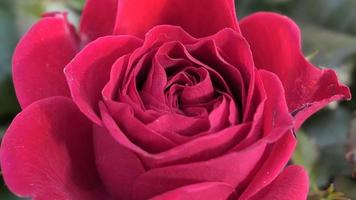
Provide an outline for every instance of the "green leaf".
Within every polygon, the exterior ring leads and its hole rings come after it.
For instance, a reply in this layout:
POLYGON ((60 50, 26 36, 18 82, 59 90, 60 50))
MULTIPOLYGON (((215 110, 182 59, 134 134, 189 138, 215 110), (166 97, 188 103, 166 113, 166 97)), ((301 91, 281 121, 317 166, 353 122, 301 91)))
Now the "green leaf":
POLYGON ((356 199, 356 189, 355 191, 356 185, 356 180, 351 178, 350 176, 339 176, 334 179, 335 190, 339 191, 343 193, 348 197, 351 199, 356 199))
POLYGON ((315 142, 319 150, 319 155, 312 172, 312 178, 316 177, 315 178, 316 182, 319 187, 324 187, 330 184, 330 180, 335 177, 341 175, 347 175, 351 170, 350 166, 347 162, 345 158, 346 151, 345 147, 347 139, 348 128, 352 115, 350 110, 340 107, 335 110, 327 109, 320 112, 311 119, 307 121, 303 127, 303 129, 308 135, 311 140, 315 142))
POLYGON ((347 141, 347 147, 346 158, 350 164, 352 168, 352 177, 355 178, 356 178, 356 114, 355 112, 352 120, 347 141))
POLYGON ((0 127, 0 142, 3 135, 4 135, 5 131, 6 128, 4 127, 0 127))
POLYGON ((14 9, 14 5, 12 0, 1 0, 0 3, 0 39, 1 43, 0 48, 0 83, 10 75, 11 61, 12 52, 13 52, 15 46, 18 39, 18 35, 17 30, 16 23, 13 22, 16 17, 14 9))
POLYGON ((301 131, 297 133, 298 144, 292 159, 293 163, 297 164, 302 165, 309 171, 311 170, 318 157, 319 151, 318 153, 318 148, 313 140, 310 139, 309 136, 304 133, 304 132, 301 131))
POLYGON ((74 0, 70 1, 67 1, 68 6, 77 11, 81 11, 83 9, 85 2, 85 0, 74 0))
POLYGON ((28 17, 37 18, 44 12, 45 8, 45 4, 51 1, 47 0, 34 0, 28 1, 16 0, 13 2, 16 2, 16 8, 17 14, 25 15, 28 17))
POLYGON ((333 109, 325 109, 321 111, 314 115, 311 119, 307 120, 303 126, 303 130, 315 141, 318 146, 322 148, 337 144, 341 144, 344 145, 347 139, 349 129, 349 125, 352 118, 352 114, 351 111, 343 107, 338 107, 333 109))
POLYGON ((308 171, 310 178, 310 186, 312 191, 316 191, 318 188, 315 178, 313 170, 316 162, 318 158, 319 152, 318 148, 315 143, 315 142, 310 139, 309 136, 304 133, 304 132, 301 131, 297 133, 298 144, 292 158, 292 162, 295 164, 304 166, 304 168, 308 171))
POLYGON ((344 193, 336 191, 334 185, 335 184, 331 184, 326 190, 321 190, 314 192, 310 193, 308 197, 308 200, 351 200, 350 198, 346 197, 346 195, 344 193))
POLYGON ((17 100, 14 91, 11 78, 7 76, 7 79, 0 82, 0 92, 1 90, 0 97, 0 121, 0 125, 4 125, 9 123, 12 120, 16 113, 20 111, 19 105, 17 104, 17 100))
POLYGON ((81 8, 78 8, 83 6, 83 0, 33 0, 29 1, 19 0, 13 0, 15 7, 17 17, 16 21, 18 25, 19 31, 21 35, 25 33, 31 26, 33 24, 40 18, 43 13, 48 12, 68 12, 68 20, 72 23, 77 26, 79 21, 79 16, 81 8))
POLYGON ((237 13, 239 17, 242 17, 247 15, 252 12, 255 12, 261 10, 267 11, 282 12, 286 12, 294 6, 295 2, 295 0, 235 0, 237 8, 237 13))
POLYGON ((346 65, 349 57, 356 53, 356 37, 351 35, 346 34, 323 28, 320 26, 308 23, 299 23, 302 31, 303 43, 303 48, 306 55, 317 51, 318 52, 312 59, 313 63, 320 66, 333 67, 338 69, 343 68, 346 74, 350 74, 353 66, 349 64, 348 66, 346 65))
POLYGON ((0 199, 3 200, 21 200, 22 198, 17 197, 10 192, 6 187, 3 181, 2 182, 2 178, 0 175, 0 199))
POLYGON ((356 7, 356 0, 312 0, 314 1, 306 0, 298 0, 294 7, 292 12, 291 10, 291 15, 295 18, 310 23, 314 23, 329 29, 350 34, 356 34, 356 12, 354 12, 356 7))

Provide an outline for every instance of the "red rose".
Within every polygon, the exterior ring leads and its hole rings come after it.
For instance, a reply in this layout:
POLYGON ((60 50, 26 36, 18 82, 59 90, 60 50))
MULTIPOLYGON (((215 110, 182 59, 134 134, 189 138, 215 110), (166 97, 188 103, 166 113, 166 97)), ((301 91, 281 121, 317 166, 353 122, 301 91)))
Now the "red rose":
POLYGON ((253 200, 301 200, 306 198, 308 187, 308 177, 302 167, 292 166, 283 169, 293 152, 296 142, 293 131, 299 128, 304 120, 331 101, 351 98, 348 88, 338 82, 334 71, 318 69, 308 62, 301 53, 299 29, 289 18, 271 13, 258 13, 248 17, 238 24, 232 0, 105 0, 88 0, 82 16, 79 36, 66 19, 65 14, 55 13, 44 16, 21 40, 15 52, 13 64, 13 77, 17 95, 23 110, 14 120, 6 133, 1 146, 1 167, 6 184, 16 195, 38 199, 110 199, 141 200, 145 199, 166 200, 178 199, 203 200, 207 199, 218 200, 228 199, 253 200))

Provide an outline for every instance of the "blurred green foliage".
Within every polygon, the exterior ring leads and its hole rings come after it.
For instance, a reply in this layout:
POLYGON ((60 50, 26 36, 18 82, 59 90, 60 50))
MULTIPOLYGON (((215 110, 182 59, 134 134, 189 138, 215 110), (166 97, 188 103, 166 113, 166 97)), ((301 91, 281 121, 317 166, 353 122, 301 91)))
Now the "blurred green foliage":
MULTIPOLYGON (((260 11, 272 11, 281 13, 294 19, 301 28, 303 36, 303 50, 308 57, 316 66, 333 68, 338 72, 343 82, 349 85, 354 94, 356 90, 356 43, 356 0, 238 0, 236 4, 238 15, 240 19, 253 12, 260 11)), ((346 154, 356 151, 356 130, 356 126, 350 129, 352 119, 356 120, 352 114, 356 108, 356 100, 344 102, 330 106, 310 119, 303 127, 301 132, 297 135, 299 143, 292 161, 293 163, 305 166, 310 175, 311 183, 309 200, 335 200, 356 199, 356 180, 352 178, 352 170, 356 168, 354 159, 347 163, 346 154)), ((69 11, 70 20, 74 23, 78 24, 79 15, 85 0, 0 0, 0 119, 0 138, 12 119, 20 110, 13 90, 10 72, 11 68, 11 57, 16 44, 21 36, 38 18, 44 11, 63 10, 69 11)), ((5 188, 4 184, 0 179, 0 199, 18 199, 9 193, 5 188)))

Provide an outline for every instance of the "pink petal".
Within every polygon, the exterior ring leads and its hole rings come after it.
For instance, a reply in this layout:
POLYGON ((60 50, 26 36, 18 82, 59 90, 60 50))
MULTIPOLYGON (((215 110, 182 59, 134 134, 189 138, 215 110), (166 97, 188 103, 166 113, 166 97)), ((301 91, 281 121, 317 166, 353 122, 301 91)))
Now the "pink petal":
POLYGON ((214 109, 209 114, 210 130, 212 134, 216 134, 214 132, 221 130, 225 129, 223 128, 227 128, 231 125, 229 122, 230 108, 230 104, 233 100, 229 96, 225 95, 227 96, 222 96, 222 101, 217 104, 216 104, 214 109))
POLYGON ((147 199, 159 194, 188 185, 203 182, 223 182, 235 187, 243 181, 249 175, 263 155, 266 145, 267 144, 261 143, 259 145, 239 152, 233 152, 217 158, 205 161, 171 166, 153 169, 140 176, 136 181, 134 187, 134 199, 147 199))
POLYGON ((250 124, 241 124, 243 125, 232 126, 221 131, 217 132, 213 134, 209 134, 201 136, 167 151, 153 156, 147 157, 143 157, 142 160, 150 166, 155 167, 165 166, 167 165, 187 163, 194 162, 211 159, 224 154, 228 151, 240 141, 247 133, 250 129, 250 124))
POLYGON ((289 166, 265 189, 250 199, 248 200, 285 200, 286 198, 289 200, 303 200, 307 199, 307 197, 309 186, 308 174, 302 167, 296 166, 289 166))
POLYGON ((182 91, 181 98, 182 104, 196 104, 208 102, 208 101, 213 99, 214 97, 214 86, 213 86, 211 78, 206 69, 200 68, 196 69, 192 68, 191 71, 194 71, 201 74, 203 80, 200 82, 194 85, 190 86, 185 86, 182 91))
POLYGON ((76 34, 73 28, 68 22, 64 13, 49 13, 33 26, 25 35, 21 40, 16 48, 13 58, 13 79, 18 99, 22 108, 24 108, 33 102, 41 99, 53 96, 70 96, 68 88, 63 71, 64 66, 74 57, 79 48, 79 42, 76 34))
POLYGON ((227 184, 218 182, 205 182, 207 183, 202 183, 194 184, 182 187, 165 193, 157 196, 151 199, 152 200, 207 200, 211 199, 216 200, 223 200, 230 199, 228 198, 235 195, 234 188, 227 184))
POLYGON ((171 113, 173 114, 165 114, 159 117, 155 120, 148 124, 147 123, 147 128, 158 132, 164 135, 166 133, 170 133, 170 132, 182 135, 183 136, 192 136, 196 134, 200 133, 209 129, 209 123, 208 119, 204 118, 190 117, 178 114, 177 114, 171 113))
POLYGON ((102 128, 95 126, 94 130, 94 134, 95 154, 97 167, 101 178, 108 191, 112 194, 115 199, 131 199, 132 194, 132 190, 134 182, 137 177, 145 172, 145 170, 139 159, 134 152, 131 151, 122 146, 113 139, 111 135, 102 128))
POLYGON ((287 103, 285 98, 283 86, 277 75, 276 75, 271 72, 263 70, 256 70, 256 76, 255 80, 256 80, 254 89, 255 89, 252 100, 254 101, 249 105, 257 104, 258 106, 254 114, 253 119, 252 129, 242 142, 237 145, 234 149, 241 149, 249 146, 253 144, 257 141, 261 139, 269 143, 274 143, 282 137, 293 128, 293 120, 291 115, 288 111, 287 103), (256 101, 256 99, 263 99, 258 103, 256 101))
POLYGON ((243 184, 238 186, 237 191, 242 191, 241 200, 247 200, 275 179, 288 162, 295 148, 296 140, 291 131, 293 124, 291 115, 289 114, 287 104, 284 96, 284 92, 282 84, 278 77, 273 73, 263 70, 259 70, 255 73, 260 77, 266 93, 267 97, 264 108, 263 117, 261 120, 263 123, 262 129, 263 129, 261 136, 262 138, 258 143, 263 141, 269 143, 263 162, 253 173, 253 178, 247 183, 247 187, 243 184))
MULTIPOLYGON (((211 158, 220 155, 228 150, 238 142, 239 142, 244 135, 250 130, 250 125, 248 123, 228 128, 214 134, 210 134, 191 141, 168 150, 157 154, 152 154, 148 152, 140 146, 130 140, 129 135, 124 133, 118 126, 112 117, 108 113, 105 106, 102 106, 102 116, 104 125, 115 140, 123 146, 138 154, 147 167, 153 168, 169 164, 173 164, 191 162, 199 160, 211 158)), ((149 142, 156 143, 160 142, 162 146, 154 146, 149 148, 161 148, 166 146, 166 139, 163 135, 159 137, 156 133, 151 131, 143 138, 149 142)), ((134 135, 138 133, 130 133, 134 135)))
POLYGON ((293 123, 292 117, 288 111, 288 108, 285 96, 285 92, 282 84, 278 77, 274 74, 268 71, 262 70, 258 70, 258 74, 260 75, 267 97, 265 104, 263 120, 262 120, 264 125, 263 130, 263 136, 269 135, 271 131, 277 127, 287 126, 291 130, 293 123))
MULTIPOLYGON (((289 160, 294 150, 296 144, 296 140, 291 132, 287 132, 286 134, 275 143, 269 146, 270 152, 265 159, 263 165, 258 168, 254 173, 254 178, 249 182, 247 187, 240 198, 242 200, 247 200, 269 184, 275 179, 282 170, 289 160)), ((241 190, 242 185, 237 189, 237 190, 241 190)))
POLYGON ((245 116, 250 111, 244 109, 251 109, 252 106, 248 105, 251 97, 250 96, 246 97, 247 92, 253 90, 254 80, 254 68, 253 58, 248 43, 241 35, 230 29, 224 29, 214 35, 203 39, 198 43, 191 45, 187 45, 187 49, 193 58, 189 58, 195 62, 200 62, 208 65, 215 70, 220 73, 220 74, 228 84, 235 98, 241 102, 235 102, 241 104, 245 116))
POLYGON ((107 101, 107 102, 100 104, 100 109, 104 123, 105 124, 110 123, 111 120, 115 120, 116 123, 112 124, 113 128, 117 127, 121 131, 134 143, 149 152, 155 153, 163 151, 174 147, 175 145, 172 141, 165 137, 154 131, 149 129, 141 122, 135 118, 134 114, 130 108, 127 104, 117 102, 107 101))
POLYGON ((0 158, 3 176, 6 184, 15 194, 24 197, 31 197, 35 199, 96 199, 101 196, 105 197, 103 193, 99 192, 101 183, 98 177, 96 170, 92 137, 91 123, 79 111, 75 105, 70 99, 63 97, 52 97, 34 103, 22 111, 14 120, 8 129, 3 139, 1 147, 0 158))
POLYGON ((122 83, 125 76, 124 76, 129 67, 127 66, 130 56, 130 54, 123 56, 116 60, 111 69, 110 75, 110 79, 106 84, 103 89, 102 92, 103 99, 108 100, 113 100, 113 101, 117 100, 117 94, 120 94, 122 91, 119 90, 119 87, 122 83))
POLYGON ((126 54, 131 52, 139 46, 141 45, 141 40, 131 36, 105 36, 89 44, 80 52, 76 56, 65 68, 65 73, 70 90, 74 101, 82 112, 95 123, 100 124, 100 120, 98 116, 98 103, 101 98, 101 93, 106 83, 109 81, 110 71, 113 64, 117 59, 126 54))
POLYGON ((99 37, 103 36, 112 35, 115 24, 116 17, 117 13, 118 0, 87 0, 81 17, 80 28, 81 35, 83 40, 87 42, 94 40, 99 37))
POLYGON ((239 32, 239 29, 235 12, 234 1, 230 0, 178 0, 120 0, 119 3, 114 33, 118 34, 131 35, 142 37, 152 28, 157 25, 164 25, 162 24, 179 26, 186 30, 190 34, 196 37, 202 37, 214 34, 224 28, 231 28, 239 32), (207 25, 206 22, 210 22, 207 25))
POLYGON ((278 75, 284 86, 289 110, 295 117, 295 124, 298 129, 304 120, 330 102, 335 100, 346 99, 350 99, 351 95, 349 89, 338 81, 335 72, 329 69, 322 70, 314 66, 305 59, 301 50, 301 44, 300 31, 297 25, 287 17, 272 13, 261 12, 247 17, 240 23, 242 32, 244 36, 250 43, 254 58, 257 67, 271 71, 278 75))
MULTIPOLYGON (((159 103, 163 104, 165 101, 164 91, 167 84, 167 77, 166 72, 163 67, 156 62, 151 56, 147 61, 149 62, 143 63, 143 65, 150 66, 150 68, 146 78, 145 79, 142 88, 139 92, 142 99, 142 100, 147 107, 153 106, 155 102, 151 100, 157 100, 161 101, 159 103)), ((137 69, 138 67, 139 66, 134 67, 137 69)), ((137 81, 141 81, 143 80, 139 80, 137 81)))

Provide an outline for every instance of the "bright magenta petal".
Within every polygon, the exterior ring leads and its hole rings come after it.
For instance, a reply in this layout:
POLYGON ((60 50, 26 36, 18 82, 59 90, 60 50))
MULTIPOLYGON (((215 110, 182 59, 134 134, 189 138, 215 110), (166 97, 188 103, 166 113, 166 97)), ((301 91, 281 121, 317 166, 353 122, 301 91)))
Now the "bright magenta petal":
POLYGON ((267 99, 265 103, 263 117, 263 137, 259 142, 263 141, 269 143, 261 165, 257 167, 253 173, 252 178, 248 183, 242 184, 237 186, 237 191, 242 192, 241 200, 246 200, 267 186, 278 176, 289 160, 294 150, 296 140, 291 131, 293 123, 291 115, 289 114, 287 104, 284 97, 284 92, 282 84, 276 75, 270 72, 263 70, 258 70, 257 73, 260 76, 267 95, 267 99))
POLYGON ((29 30, 19 43, 15 51, 13 59, 13 79, 18 99, 22 108, 24 108, 33 102, 41 99, 53 96, 70 96, 68 88, 63 71, 64 66, 73 58, 79 48, 79 43, 73 28, 68 22, 65 14, 57 13, 49 13, 29 30))
POLYGON ((227 184, 218 182, 209 182, 205 183, 202 183, 185 186, 168 192, 157 196, 151 199, 152 200, 206 200, 210 199, 217 200, 225 200, 235 195, 235 193, 234 188, 227 184))
POLYGON ((171 190, 173 190, 186 185, 194 184, 204 182, 223 182, 235 187, 244 181, 256 166, 264 153, 266 145, 265 143, 260 143, 260 144, 242 151, 232 152, 220 157, 209 160, 187 164, 175 165, 159 168, 152 169, 138 177, 134 185, 134 199, 147 199, 171 190))
POLYGON ((122 145, 116 142, 109 133, 105 131, 106 130, 95 125, 94 132, 94 139, 95 151, 96 163, 98 171, 103 182, 108 192, 116 199, 120 199, 127 200, 131 199, 133 186, 134 182, 137 177, 145 172, 145 170, 140 160, 135 153, 122 146, 122 145))
POLYGON ((307 172, 301 167, 297 166, 288 166, 267 188, 260 192, 249 200, 286 200, 284 199, 293 200, 303 200, 307 199, 307 197, 309 186, 309 181, 307 172))
POLYGON ((80 24, 80 30, 82 38, 85 42, 88 42, 94 40, 99 37, 108 35, 112 35, 115 24, 115 21, 117 12, 118 0, 87 0, 85 7, 84 7, 80 24))
POLYGON ((235 12, 234 2, 231 0, 174 0, 120 0, 119 3, 115 29, 114 32, 117 34, 124 34, 135 35, 139 37, 143 37, 147 31, 157 25, 164 25, 162 24, 180 26, 190 34, 196 37, 202 37, 214 34, 224 28, 231 28, 239 32, 239 29, 235 12))
POLYGON ((80 52, 76 56, 65 68, 65 73, 71 93, 73 99, 83 113, 95 123, 100 124, 100 120, 98 116, 98 107, 101 96, 102 90, 109 79, 111 68, 114 62, 120 57, 134 50, 141 45, 141 40, 131 36, 105 36, 107 37, 102 37, 89 44, 80 52))
POLYGON ((304 120, 327 104, 332 101, 346 98, 348 100, 351 96, 348 88, 338 82, 335 72, 331 70, 322 70, 314 66, 305 59, 301 51, 301 44, 300 31, 298 27, 293 21, 286 17, 273 13, 268 13, 262 12, 249 16, 242 20, 240 24, 243 35, 247 39, 251 46, 256 66, 260 68, 268 70, 278 75, 284 86, 289 110, 295 117, 295 124, 298 129, 304 120))
POLYGON ((96 170, 92 137, 92 128, 91 124, 84 115, 82 115, 75 105, 70 99, 63 97, 54 97, 36 102, 22 111, 14 120, 7 131, 3 139, 1 147, 0 158, 2 171, 5 182, 10 189, 17 195, 37 199, 76 199, 80 200, 95 199, 103 195, 100 191, 100 182, 96 170))
POLYGON ((263 165, 258 168, 254 173, 254 177, 248 184, 248 186, 243 193, 240 200, 247 200, 258 192, 262 189, 268 186, 278 175, 282 170, 289 160, 294 150, 296 144, 296 140, 291 132, 288 132, 273 145, 269 146, 270 152, 265 158, 263 165))

